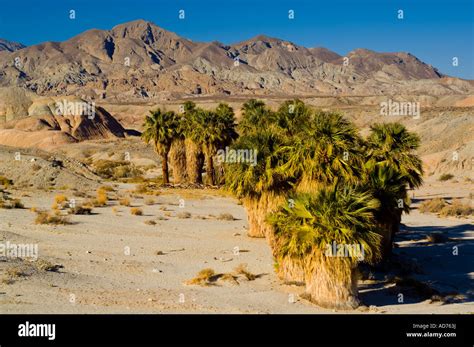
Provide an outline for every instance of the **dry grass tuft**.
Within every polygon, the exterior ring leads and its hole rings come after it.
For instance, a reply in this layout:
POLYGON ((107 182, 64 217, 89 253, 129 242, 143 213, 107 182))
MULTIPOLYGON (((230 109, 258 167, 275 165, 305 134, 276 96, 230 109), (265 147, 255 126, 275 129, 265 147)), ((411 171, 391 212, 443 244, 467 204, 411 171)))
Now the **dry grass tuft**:
POLYGON ((221 280, 229 282, 233 284, 239 285, 239 282, 237 280, 237 276, 233 276, 235 275, 228 273, 224 273, 220 278, 221 280))
POLYGON ((440 212, 440 216, 445 217, 450 216, 459 217, 463 217, 470 216, 474 214, 474 208, 468 203, 464 203, 459 199, 454 199, 451 204, 445 206, 440 212))
POLYGON ((92 208, 91 206, 83 205, 76 205, 78 206, 71 207, 69 210, 69 214, 80 215, 91 215, 92 213, 92 208))
POLYGON ((144 221, 144 224, 149 225, 155 225, 157 224, 156 221, 152 220, 148 220, 144 221))
POLYGON ((115 191, 113 187, 109 185, 104 185, 99 188, 99 189, 106 192, 113 192, 115 191))
POLYGON ((38 211, 37 214, 35 221, 35 224, 41 224, 60 225, 64 225, 71 224, 70 220, 65 216, 60 215, 56 213, 50 213, 46 211, 38 211))
POLYGON ((135 207, 134 207, 130 209, 130 213, 133 215, 139 216, 143 215, 143 210, 139 208, 135 207))
POLYGON ((145 202, 146 205, 154 205, 156 203, 155 199, 154 199, 150 197, 146 198, 144 202, 145 202))
POLYGON ((5 273, 7 277, 13 279, 27 276, 27 274, 24 267, 18 266, 14 266, 9 268, 8 268, 5 273))
POLYGON ((42 259, 39 260, 38 259, 35 265, 38 270, 43 271, 56 272, 61 268, 64 266, 58 264, 54 264, 46 260, 42 259))
POLYGON ((0 209, 22 209, 24 208, 24 204, 22 203, 20 199, 18 199, 4 200, 4 199, 0 197, 0 209))
POLYGON ((256 279, 257 277, 257 275, 253 274, 248 270, 247 265, 248 264, 239 264, 234 270, 234 271, 236 274, 245 276, 248 279, 246 280, 252 281, 256 279))
POLYGON ((68 200, 67 196, 66 196, 62 194, 57 194, 59 195, 56 195, 54 199, 55 203, 59 205, 68 201, 68 200))
POLYGON ((127 207, 131 205, 131 203, 130 198, 126 197, 123 197, 119 199, 119 204, 122 206, 127 206, 127 207))
POLYGON ((436 199, 427 200, 422 202, 419 207, 419 211, 422 213, 428 213, 426 212, 435 213, 439 213, 447 204, 445 200, 440 198, 434 198, 436 199))
POLYGON ((197 276, 192 279, 185 282, 185 284, 189 285, 193 285, 208 286, 213 284, 214 276, 215 278, 216 274, 214 270, 210 268, 208 268, 201 270, 197 275, 197 276))
POLYGON ((455 177, 454 176, 454 175, 447 173, 446 174, 442 174, 439 178, 439 181, 447 181, 455 177))
POLYGON ((13 185, 13 181, 9 179, 4 176, 0 176, 0 185, 2 185, 6 188, 7 188, 12 185, 13 185))
POLYGON ((181 219, 186 219, 191 218, 191 213, 187 212, 180 212, 179 214, 178 212, 176 216, 181 219))
POLYGON ((219 220, 234 221, 235 219, 232 214, 228 213, 220 213, 222 214, 218 215, 217 219, 219 220))
POLYGON ((100 206, 104 206, 107 204, 108 200, 108 198, 107 191, 102 188, 100 188, 97 190, 96 201, 97 205, 100 206))

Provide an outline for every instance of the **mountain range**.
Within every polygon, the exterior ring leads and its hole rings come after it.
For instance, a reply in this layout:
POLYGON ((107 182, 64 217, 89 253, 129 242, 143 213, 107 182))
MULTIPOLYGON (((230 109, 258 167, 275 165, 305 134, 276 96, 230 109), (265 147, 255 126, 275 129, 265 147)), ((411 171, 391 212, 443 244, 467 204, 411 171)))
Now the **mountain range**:
POLYGON ((63 42, 47 42, 27 47, 0 39, 0 87, 20 87, 39 95, 47 96, 68 95, 80 95, 94 98, 123 100, 152 98, 166 100, 190 96, 262 95, 273 96, 322 95, 336 96, 343 95, 382 95, 405 94, 444 95, 473 93, 474 82, 446 76, 409 53, 380 53, 365 49, 356 49, 343 56, 324 48, 306 48, 285 40, 260 35, 248 40, 230 45, 217 42, 195 42, 163 29, 150 22, 139 20, 114 26, 111 30, 90 30, 63 42))
POLYGON ((0 53, 1 51, 5 51, 12 52, 21 49, 25 47, 23 44, 6 40, 0 39, 0 53))

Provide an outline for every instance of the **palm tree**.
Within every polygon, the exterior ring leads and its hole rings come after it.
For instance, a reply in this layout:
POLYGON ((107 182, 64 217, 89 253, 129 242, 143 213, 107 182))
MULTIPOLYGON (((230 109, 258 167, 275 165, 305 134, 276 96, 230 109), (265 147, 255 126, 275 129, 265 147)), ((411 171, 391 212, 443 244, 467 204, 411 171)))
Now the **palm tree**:
POLYGON ((371 192, 372 196, 380 202, 380 206, 374 213, 375 218, 379 226, 379 232, 381 236, 381 260, 387 259, 391 254, 393 243, 393 238, 399 227, 399 218, 401 211, 409 213, 409 199, 404 181, 404 177, 387 164, 367 166, 365 181, 362 188, 367 191, 371 192))
POLYGON ((307 131, 313 117, 313 111, 302 101, 298 99, 293 100, 288 100, 283 103, 276 112, 274 116, 276 124, 282 129, 284 129, 287 135, 291 137, 305 132, 307 131))
POLYGON ((235 122, 233 110, 228 105, 220 104, 215 111, 210 111, 199 109, 197 109, 194 126, 195 126, 196 142, 201 144, 204 152, 206 164, 206 176, 209 185, 216 185, 214 162, 214 156, 216 155, 217 149, 228 144, 236 137, 235 126, 235 122))
POLYGON ((384 209, 383 214, 378 215, 381 224, 385 226, 383 244, 385 245, 382 260, 385 260, 390 253, 393 239, 395 235, 399 230, 402 212, 409 213, 409 202, 407 192, 408 188, 416 188, 422 185, 423 179, 423 172, 422 161, 415 153, 420 144, 420 140, 417 135, 408 131, 402 124, 396 123, 388 123, 384 124, 374 124, 371 128, 371 133, 367 139, 366 151, 368 159, 365 165, 368 172, 369 177, 372 176, 371 184, 373 189, 384 191, 389 187, 383 185, 379 187, 377 184, 385 184, 385 181, 378 180, 374 180, 374 177, 378 177, 383 172, 390 177, 396 176, 396 180, 392 178, 393 189, 400 190, 397 202, 384 209), (390 169, 378 169, 379 166, 385 166, 390 169), (400 184, 403 188, 399 188, 400 184), (402 203, 400 207, 400 200, 402 203))
POLYGON ((367 192, 362 192, 350 186, 337 183, 333 185, 322 188, 313 194, 300 194, 294 197, 294 206, 284 206, 277 212, 271 215, 268 219, 275 229, 275 241, 280 258, 287 257, 294 258, 294 262, 303 264, 305 276, 306 291, 313 302, 324 307, 343 309, 354 308, 358 305, 358 297, 356 271, 357 263, 362 260, 372 263, 379 255, 379 236, 376 232, 376 225, 373 213, 380 203, 367 192), (344 250, 353 250, 345 254, 344 250), (331 252, 337 248, 337 252, 331 252))
POLYGON ((238 125, 240 135, 244 135, 249 134, 253 132, 257 129, 263 128, 275 123, 276 118, 275 113, 268 109, 263 101, 251 99, 244 103, 241 109, 242 113, 242 116, 238 125))
POLYGON ((297 192, 310 192, 332 183, 337 179, 352 183, 358 182, 361 176, 363 164, 361 160, 361 148, 362 140, 359 136, 354 125, 345 119, 339 113, 316 112, 305 124, 301 119, 299 128, 292 128, 292 132, 296 134, 289 145, 281 148, 282 153, 286 159, 286 163, 280 168, 281 172, 294 177, 298 177, 296 188, 297 192))
MULTIPOLYGON (((220 103, 215 110, 218 119, 217 119, 219 126, 221 130, 221 139, 216 144, 217 149, 225 150, 226 147, 230 145, 238 138, 238 134, 236 131, 235 115, 233 109, 228 105, 224 103, 220 103)), ((218 163, 214 168, 214 172, 216 183, 220 184, 220 185, 224 184, 225 175, 224 170, 224 163, 218 163)))
POLYGON ((368 156, 372 162, 389 164, 388 165, 405 177, 406 182, 411 189, 421 186, 423 182, 423 173, 422 160, 414 153, 420 147, 420 139, 418 135, 410 132, 401 123, 387 123, 383 124, 375 124, 371 126, 371 133, 367 139, 368 156))
MULTIPOLYGON (((296 116, 296 123, 300 123, 300 127, 292 127, 291 131, 294 135, 287 145, 278 150, 286 162, 277 169, 281 174, 297 180, 294 186, 296 192, 303 193, 313 193, 326 186, 332 184, 337 180, 352 184, 359 181, 362 169, 362 164, 360 152, 360 146, 361 140, 354 125, 344 119, 341 115, 336 113, 316 112, 313 116, 309 115, 304 106, 298 103, 298 108, 293 112, 303 114, 307 119, 306 124, 303 117, 296 116)), ((279 251, 275 246, 274 255, 277 262, 277 274, 284 282, 304 282, 304 272, 301 261, 295 261, 290 257, 278 257, 279 251)), ((280 108, 280 114, 286 108, 280 108)), ((292 121, 287 124, 294 124, 292 121)))
POLYGON ((273 235, 272 227, 265 221, 268 213, 277 209, 286 199, 286 195, 292 188, 292 181, 277 171, 277 168, 283 164, 284 157, 277 155, 277 150, 288 140, 284 135, 281 130, 274 126, 257 129, 251 133, 238 138, 231 148, 237 150, 251 150, 256 151, 257 155, 256 165, 247 162, 225 163, 225 188, 241 199, 247 211, 249 223, 248 235, 252 237, 266 237, 271 246, 273 235))
POLYGON ((155 151, 162 157, 162 168, 163 184, 169 184, 168 160, 168 156, 173 140, 176 138, 179 126, 179 121, 177 116, 173 111, 163 112, 159 109, 150 112, 150 116, 145 117, 144 130, 141 136, 142 138, 147 144, 151 142, 154 146, 155 151))
POLYGON ((184 103, 184 111, 181 126, 182 132, 185 138, 186 169, 188 182, 192 184, 202 184, 202 174, 204 163, 204 155, 202 151, 201 134, 201 129, 195 125, 199 123, 197 118, 198 116, 198 111, 194 102, 188 101, 184 103))
POLYGON ((179 124, 176 132, 176 136, 172 143, 169 155, 173 174, 173 181, 176 185, 176 183, 182 183, 187 182, 187 170, 185 137, 184 126, 183 127, 184 120, 184 116, 178 116, 179 124))

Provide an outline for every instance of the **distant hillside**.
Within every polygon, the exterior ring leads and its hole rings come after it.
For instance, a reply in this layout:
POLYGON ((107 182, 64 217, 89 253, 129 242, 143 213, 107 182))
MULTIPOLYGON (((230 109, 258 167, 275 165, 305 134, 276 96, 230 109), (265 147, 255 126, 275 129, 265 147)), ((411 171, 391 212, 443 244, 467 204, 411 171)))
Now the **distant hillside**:
POLYGON ((23 44, 15 42, 8 41, 0 38, 0 51, 6 51, 11 52, 16 51, 25 47, 23 44))
POLYGON ((63 42, 47 42, 0 55, 0 87, 20 86, 41 95, 86 95, 91 97, 123 100, 156 98, 164 100, 196 95, 222 96, 231 95, 273 95, 278 96, 307 95, 387 95, 404 93, 439 95, 462 94, 472 93, 474 89, 472 82, 444 76, 433 67, 421 61, 409 53, 379 53, 365 49, 355 49, 344 57, 324 48, 308 48, 283 40, 261 35, 239 43, 228 45, 217 42, 192 42, 142 19, 117 26, 110 30, 90 30, 63 42))

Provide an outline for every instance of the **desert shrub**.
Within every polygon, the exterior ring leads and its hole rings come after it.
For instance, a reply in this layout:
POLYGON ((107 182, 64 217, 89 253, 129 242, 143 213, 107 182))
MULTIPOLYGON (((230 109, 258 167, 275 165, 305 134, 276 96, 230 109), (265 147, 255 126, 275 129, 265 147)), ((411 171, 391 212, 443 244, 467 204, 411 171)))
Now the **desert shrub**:
POLYGON ((144 214, 143 213, 142 209, 135 207, 133 208, 131 208, 130 211, 131 214, 134 215, 140 216, 144 214))
POLYGON ((156 225, 156 221, 152 220, 147 220, 143 222, 147 225, 156 225))
POLYGON ((232 274, 228 273, 224 273, 219 279, 224 281, 231 282, 233 284, 239 285, 239 282, 237 280, 237 276, 235 276, 232 274))
POLYGON ((135 193, 140 194, 155 195, 159 195, 159 183, 155 182, 156 181, 145 180, 145 181, 137 185, 134 191, 135 193))
POLYGON ((98 188, 96 193, 96 200, 95 198, 96 205, 93 205, 98 207, 100 206, 104 206, 107 204, 108 200, 108 198, 107 191, 102 188, 98 188))
POLYGON ((43 224, 62 225, 71 224, 69 220, 66 216, 63 216, 58 214, 54 214, 44 211, 38 211, 37 214, 35 221, 35 224, 43 224))
POLYGON ((113 187, 109 185, 104 185, 99 188, 99 189, 104 191, 107 192, 111 192, 115 191, 113 187))
POLYGON ((145 194, 149 193, 149 187, 148 183, 145 182, 137 185, 134 191, 139 194, 145 194))
POLYGON ((123 197, 119 199, 119 204, 123 206, 130 206, 131 204, 130 198, 126 197, 123 197))
POLYGON ((54 264, 46 260, 42 259, 39 260, 38 259, 35 265, 38 270, 43 271, 55 272, 59 270, 62 266, 63 265, 54 264))
POLYGON ((474 207, 473 209, 470 204, 466 204, 461 201, 463 200, 458 199, 454 199, 450 205, 445 205, 440 212, 440 216, 446 217, 447 216, 463 217, 473 215, 474 211, 474 207))
POLYGON ((7 209, 22 209, 24 208, 24 204, 18 199, 4 199, 0 197, 0 208, 7 209))
POLYGON ((8 187, 12 185, 13 185, 13 181, 9 179, 4 176, 0 176, 0 185, 2 185, 6 187, 8 187))
POLYGON ((27 273, 24 267, 17 266, 13 266, 13 267, 8 268, 5 273, 8 278, 17 278, 27 276, 27 273))
POLYGON ((177 214, 177 217, 182 219, 186 219, 191 217, 191 213, 187 212, 181 212, 177 214))
POLYGON ((62 194, 59 194, 55 196, 53 206, 52 204, 52 209, 64 209, 68 207, 69 205, 69 200, 66 196, 62 194))
POLYGON ((144 202, 145 202, 146 205, 151 205, 155 204, 155 200, 153 198, 149 197, 150 198, 146 198, 144 202))
POLYGON ((85 205, 77 205, 75 206, 70 208, 69 210, 69 214, 80 215, 91 215, 92 213, 92 207, 85 205))
POLYGON ((434 198, 436 199, 432 199, 424 201, 420 204, 419 209, 420 212, 425 213, 429 212, 434 213, 439 213, 447 204, 445 200, 440 198, 434 198))
POLYGON ((24 207, 24 204, 18 199, 13 199, 12 198, 11 203, 12 208, 21 209, 25 208, 24 207))
POLYGON ((439 181, 446 181, 451 179, 455 176, 454 175, 447 173, 446 174, 442 174, 439 178, 439 181))
POLYGON ((231 221, 235 220, 235 219, 232 214, 228 213, 221 213, 217 218, 218 220, 222 220, 231 221))
POLYGON ((197 276, 192 279, 185 282, 185 284, 191 285, 195 285, 208 286, 212 284, 213 277, 217 276, 214 270, 210 268, 207 268, 202 270, 197 274, 197 276))
POLYGON ((132 164, 130 162, 124 161, 99 160, 94 164, 95 173, 101 177, 107 179, 114 179, 131 178, 136 177, 142 175, 142 172, 132 164))
POLYGON ((246 264, 239 264, 234 270, 236 274, 245 276, 249 281, 255 280, 257 277, 256 275, 251 273, 248 269, 246 264))
POLYGON ((57 204, 58 204, 68 201, 68 199, 65 195, 59 194, 57 195, 56 195, 54 199, 57 204))
POLYGON ((32 170, 36 172, 37 171, 38 171, 43 167, 40 165, 35 163, 35 164, 32 165, 32 170))

